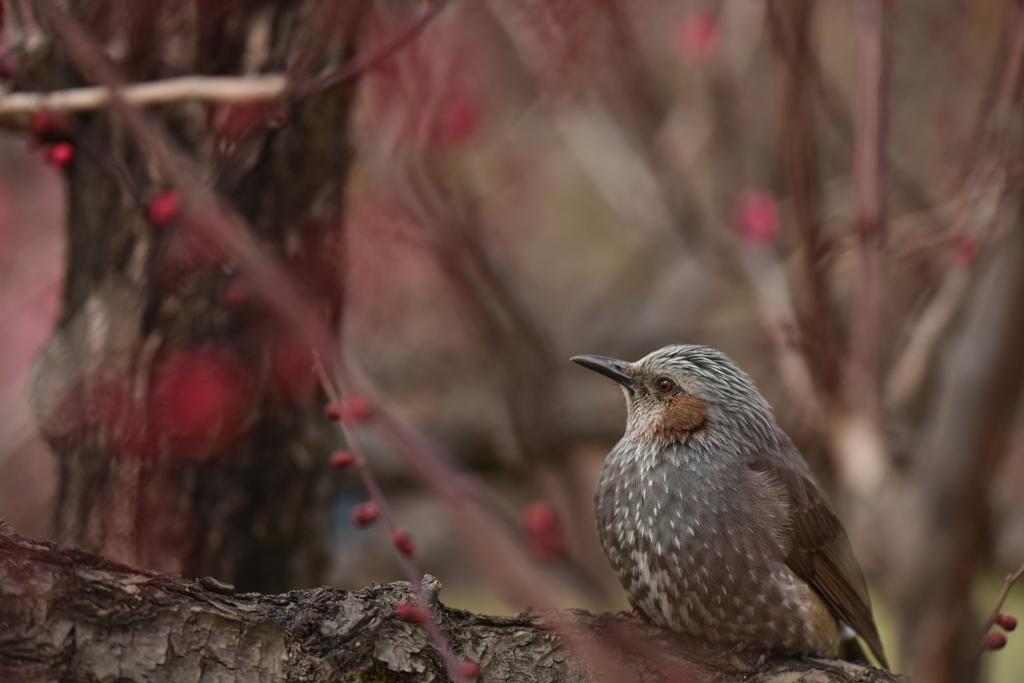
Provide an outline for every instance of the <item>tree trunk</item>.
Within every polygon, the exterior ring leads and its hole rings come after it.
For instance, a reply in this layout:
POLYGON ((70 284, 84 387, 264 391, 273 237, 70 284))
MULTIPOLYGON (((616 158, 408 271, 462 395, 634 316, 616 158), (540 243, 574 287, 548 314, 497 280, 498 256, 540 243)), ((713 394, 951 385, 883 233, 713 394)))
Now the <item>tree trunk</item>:
MULTIPOLYGON (((245 281, 233 273, 232 257, 205 244, 199 232, 174 223, 174 189, 147 213, 147 205, 167 182, 115 117, 106 111, 74 118, 69 129, 78 154, 68 173, 68 242, 66 279, 59 322, 35 363, 32 401, 41 429, 60 459, 55 531, 59 540, 118 561, 185 576, 213 575, 247 589, 276 590, 317 584, 326 556, 327 455, 334 437, 310 370, 308 345, 251 295, 245 281)), ((257 241, 291 270, 330 327, 340 323, 343 189, 352 154, 346 126, 354 89, 350 81, 296 101, 233 105, 184 102, 148 111, 205 170, 207 182, 247 220, 257 241)), ((68 13, 84 26, 130 82, 193 74, 218 75, 281 72, 302 76, 335 68, 353 55, 356 30, 365 3, 334 3, 329 0, 246 2, 73 0, 68 13)), ((45 91, 83 84, 59 41, 38 63, 27 63, 28 85, 45 91)))
MULTIPOLYGON (((396 605, 416 599, 410 585, 403 582, 351 591, 325 587, 276 595, 238 594, 233 587, 211 579, 190 580, 131 569, 76 550, 62 550, 18 537, 0 518, 0 680, 28 683, 56 680, 72 683, 102 680, 175 682, 180 681, 259 682, 402 681, 407 683, 450 680, 441 658, 422 627, 396 618, 396 605)), ((701 646, 666 638, 665 633, 615 616, 582 613, 491 617, 449 608, 437 601, 430 608, 460 662, 467 657, 481 665, 479 680, 530 683, 600 681, 744 681, 748 683, 892 683, 903 679, 890 673, 845 662, 823 660, 749 659, 756 672, 721 667, 702 654, 694 659, 701 646)))

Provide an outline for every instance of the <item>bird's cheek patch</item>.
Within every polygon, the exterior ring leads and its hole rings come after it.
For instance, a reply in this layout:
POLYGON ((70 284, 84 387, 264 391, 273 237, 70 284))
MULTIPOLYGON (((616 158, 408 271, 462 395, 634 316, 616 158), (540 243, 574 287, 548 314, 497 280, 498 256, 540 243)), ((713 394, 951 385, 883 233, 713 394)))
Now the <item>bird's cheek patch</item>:
POLYGON ((652 422, 649 432, 650 437, 665 439, 675 439, 692 433, 702 428, 707 420, 707 406, 705 401, 690 394, 682 393, 667 400, 661 418, 652 422))

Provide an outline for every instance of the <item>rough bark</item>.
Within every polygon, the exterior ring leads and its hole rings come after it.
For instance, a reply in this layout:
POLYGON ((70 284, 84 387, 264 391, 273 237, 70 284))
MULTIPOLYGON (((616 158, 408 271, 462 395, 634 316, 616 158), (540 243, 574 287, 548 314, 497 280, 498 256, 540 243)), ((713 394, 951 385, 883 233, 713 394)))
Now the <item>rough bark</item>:
MULTIPOLYGON (((155 226, 146 219, 145 202, 166 183, 147 154, 108 111, 75 118, 71 134, 80 152, 68 175, 68 246, 66 280, 58 325, 35 363, 32 402, 42 431, 58 455, 60 479, 56 516, 56 538, 130 564, 193 576, 214 574, 249 589, 276 590, 316 583, 326 557, 326 456, 333 438, 308 368, 307 345, 279 323, 266 307, 240 296, 230 254, 211 252, 194 231, 155 226), (197 365, 210 376, 208 392, 222 391, 222 405, 207 410, 184 404, 176 426, 164 378, 171 366, 194 379, 197 365)), ((348 83, 299 100, 241 106, 182 104, 149 111, 208 172, 208 182, 247 220, 258 240, 288 266, 330 326, 340 317, 343 186, 352 155, 346 124, 354 86, 348 83)), ((67 10, 115 61, 127 81, 139 81, 189 74, 233 74, 286 71, 299 77, 335 67, 351 57, 356 26, 365 3, 335 3, 316 0, 257 2, 74 0, 67 10)), ((31 86, 49 90, 83 84, 61 44, 57 40, 40 61, 25 66, 31 86)), ((171 384, 187 404, 192 390, 171 384)))
MULTIPOLYGON (((441 659, 422 628, 395 618, 398 603, 415 599, 411 586, 403 582, 351 591, 325 587, 273 595, 236 592, 233 587, 210 578, 195 581, 115 564, 79 550, 62 549, 20 538, 0 518, 0 680, 29 683, 58 680, 69 683, 103 680, 178 682, 210 681, 229 682, 425 681, 450 680, 441 659)), ((664 634, 615 615, 594 616, 580 611, 553 615, 485 616, 447 607, 437 601, 432 610, 458 657, 481 663, 480 681, 539 682, 705 680, 757 683, 842 682, 883 683, 903 680, 887 672, 837 661, 771 659, 746 672, 716 670, 705 651, 694 659, 687 645, 665 640, 664 634), (560 634, 570 633, 571 648, 551 627, 557 622, 560 634), (622 626, 629 628, 627 640, 622 640, 622 626)))

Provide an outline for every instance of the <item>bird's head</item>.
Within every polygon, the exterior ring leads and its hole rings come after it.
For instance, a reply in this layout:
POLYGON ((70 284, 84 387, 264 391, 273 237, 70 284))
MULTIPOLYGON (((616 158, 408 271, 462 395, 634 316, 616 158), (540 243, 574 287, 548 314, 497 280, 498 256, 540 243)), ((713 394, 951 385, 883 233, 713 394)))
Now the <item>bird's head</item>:
POLYGON ((774 440, 778 431, 770 408, 749 377, 728 356, 712 348, 694 345, 671 345, 654 352, 634 363, 598 356, 585 355, 572 357, 572 361, 605 375, 620 384, 627 399, 628 418, 626 437, 641 440, 655 439, 661 441, 738 439, 763 444, 774 440))

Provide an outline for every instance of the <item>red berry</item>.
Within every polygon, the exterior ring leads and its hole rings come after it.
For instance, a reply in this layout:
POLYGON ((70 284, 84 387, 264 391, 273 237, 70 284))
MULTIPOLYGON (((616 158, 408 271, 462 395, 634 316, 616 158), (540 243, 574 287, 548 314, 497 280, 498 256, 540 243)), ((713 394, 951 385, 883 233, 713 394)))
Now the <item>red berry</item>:
POLYGON ((392 534, 392 541, 398 550, 407 557, 412 557, 415 553, 415 548, 411 536, 405 530, 397 529, 392 534))
POLYGON ((65 142, 60 142, 46 149, 44 153, 47 160, 59 168, 64 169, 69 168, 75 157, 75 149, 72 144, 65 142))
POLYGON ((535 502, 526 508, 521 517, 521 524, 527 536, 528 546, 531 553, 535 558, 541 561, 547 561, 565 553, 566 549, 565 535, 556 513, 547 502, 535 502))
POLYGON ((373 410, 368 401, 362 395, 354 394, 345 398, 341 403, 341 419, 350 424, 359 424, 366 421, 372 414, 373 410))
POLYGON ((968 235, 960 235, 954 239, 954 257, 957 263, 964 265, 968 265, 973 262, 977 255, 978 249, 978 245, 977 240, 968 235))
POLYGON ((359 394, 352 394, 339 401, 330 403, 327 407, 327 415, 332 419, 344 422, 349 425, 357 425, 366 421, 373 413, 372 408, 367 400, 359 394))
POLYGON ((719 35, 718 24, 714 14, 707 10, 698 10, 689 14, 678 23, 675 30, 675 44, 680 53, 687 59, 693 62, 705 62, 714 56, 717 48, 719 35))
POLYGON ((430 617, 425 609, 419 605, 408 601, 403 601, 396 606, 395 611, 396 617, 402 621, 413 623, 423 623, 430 617))
POLYGON ((1016 628, 1018 623, 1016 618, 1008 614, 1001 613, 996 616, 995 621, 1000 627, 1007 631, 1014 631, 1016 628))
POLYGON ((455 91, 443 108, 439 124, 440 130, 440 136, 444 141, 452 143, 460 143, 468 139, 476 132, 480 116, 479 105, 469 92, 455 91))
POLYGON ((231 278, 224 286, 221 292, 221 300, 224 305, 228 307, 238 307, 248 302, 251 294, 248 284, 242 279, 236 276, 231 278))
POLYGON ((65 113, 44 109, 34 113, 30 123, 31 140, 37 144, 58 142, 67 140, 69 136, 69 121, 65 113))
POLYGON ((157 194, 149 203, 147 210, 147 215, 150 222, 159 227, 164 227, 170 225, 179 217, 182 203, 180 193, 173 189, 166 189, 157 194))
POLYGON ((1007 638, 1005 634, 998 632, 990 632, 983 639, 983 649, 986 651, 996 651, 1002 649, 1007 643, 1007 638))
POLYGON ((780 225, 777 204, 775 198, 768 192, 756 190, 744 193, 740 198, 737 204, 736 222, 740 237, 745 241, 752 244, 765 246, 773 244, 777 239, 780 225))
POLYGON ((240 361, 226 351, 218 349, 190 349, 176 352, 158 366, 154 378, 154 409, 167 438, 173 446, 182 451, 182 455, 224 445, 240 434, 251 406, 251 396, 247 388, 248 376, 240 361))
POLYGON ((332 453, 330 457, 330 464, 335 467, 341 469, 347 468, 355 463, 357 459, 356 456, 351 451, 339 450, 332 453))
POLYGON ((379 508, 376 502, 372 501, 368 501, 354 507, 352 513, 352 521, 358 527, 364 527, 369 525, 376 521, 379 516, 379 508))
POLYGON ((481 674, 481 668, 479 663, 471 659, 464 659, 459 666, 459 675, 464 678, 471 679, 476 679, 481 674))

